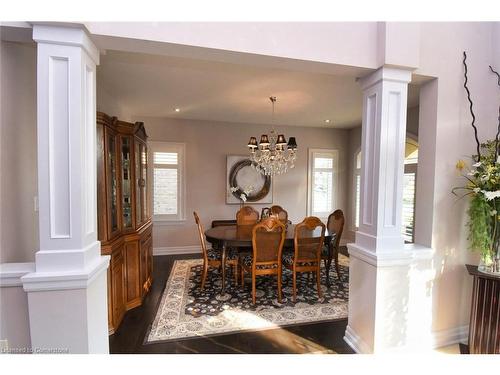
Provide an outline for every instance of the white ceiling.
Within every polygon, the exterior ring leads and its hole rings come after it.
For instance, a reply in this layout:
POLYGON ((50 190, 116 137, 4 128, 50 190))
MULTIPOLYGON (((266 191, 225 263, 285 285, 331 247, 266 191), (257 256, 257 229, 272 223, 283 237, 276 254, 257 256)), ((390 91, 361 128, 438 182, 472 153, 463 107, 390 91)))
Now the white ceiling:
MULTIPOLYGON (((275 123, 279 125, 287 125, 321 127, 350 128, 360 125, 362 109, 362 95, 354 76, 309 73, 280 69, 269 69, 261 67, 147 54, 109 51, 101 57, 101 62, 98 68, 98 89, 103 89, 125 108, 133 116, 148 116, 247 123, 270 124, 272 107, 268 96, 276 96, 275 123), (330 119, 330 123, 326 124, 324 119, 330 119), (180 108, 180 112, 175 112, 174 108, 180 108)), ((418 106, 418 86, 410 85, 408 107, 418 106)))

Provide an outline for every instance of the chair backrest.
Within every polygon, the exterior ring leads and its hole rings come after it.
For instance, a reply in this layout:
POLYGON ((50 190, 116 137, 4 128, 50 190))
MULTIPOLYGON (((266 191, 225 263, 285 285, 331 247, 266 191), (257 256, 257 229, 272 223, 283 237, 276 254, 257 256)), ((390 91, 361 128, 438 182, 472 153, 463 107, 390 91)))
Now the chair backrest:
POLYGON ((201 222, 197 213, 193 212, 194 217, 197 225, 200 242, 204 259, 207 260, 208 257, 207 250, 206 242, 204 232, 203 226, 201 222))
POLYGON ((237 225, 252 225, 257 223, 259 219, 259 214, 255 209, 250 206, 243 206, 237 213, 236 215, 237 225))
POLYGON ((281 264, 281 255, 286 233, 286 229, 283 223, 281 223, 276 217, 271 217, 264 220, 254 226, 252 230, 253 259, 254 263, 276 263, 281 264))
POLYGON ((277 217, 283 224, 286 224, 288 220, 288 215, 287 211, 282 208, 282 207, 278 205, 275 205, 270 208, 270 215, 273 216, 277 217))
POLYGON ((312 217, 307 217, 300 223, 295 226, 294 240, 295 254, 294 259, 301 261, 314 261, 319 262, 321 257, 321 252, 324 241, 325 231, 326 227, 319 218, 311 216, 312 217))
POLYGON ((335 237, 333 240, 333 246, 338 248, 342 234, 344 226, 345 220, 344 215, 342 210, 338 209, 328 216, 327 227, 330 234, 335 233, 335 237))

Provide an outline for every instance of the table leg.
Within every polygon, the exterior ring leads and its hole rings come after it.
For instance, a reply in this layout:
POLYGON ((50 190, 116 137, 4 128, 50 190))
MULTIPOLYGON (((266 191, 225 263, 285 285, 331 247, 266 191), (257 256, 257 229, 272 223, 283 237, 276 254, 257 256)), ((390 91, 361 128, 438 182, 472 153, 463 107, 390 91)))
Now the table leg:
POLYGON ((225 293, 225 280, 226 262, 226 244, 224 243, 222 247, 221 263, 222 273, 222 285, 221 294, 224 295, 225 293))

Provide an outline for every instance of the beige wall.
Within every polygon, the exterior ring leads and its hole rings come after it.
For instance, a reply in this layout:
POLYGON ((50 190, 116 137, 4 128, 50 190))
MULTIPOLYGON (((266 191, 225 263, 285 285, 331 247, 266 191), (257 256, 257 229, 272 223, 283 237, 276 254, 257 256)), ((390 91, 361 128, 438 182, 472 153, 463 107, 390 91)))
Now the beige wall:
POLYGON ((0 138, 1 168, 0 177, 1 181, 0 212, 1 223, 0 228, 0 263, 33 261, 35 253, 38 249, 38 217, 34 210, 34 198, 37 194, 37 167, 36 112, 36 49, 34 45, 22 44, 2 41, 0 53, 1 77, 1 134, 0 138))
MULTIPOLYGON (((247 124, 220 123, 207 121, 181 120, 165 118, 149 118, 141 117, 133 120, 144 121, 150 141, 169 141, 186 143, 187 202, 186 223, 181 225, 154 226, 154 248, 190 246, 199 245, 194 222, 192 215, 193 209, 198 212, 205 226, 208 227, 213 219, 233 219, 240 205, 226 205, 226 158, 228 154, 247 155, 246 143, 251 135, 258 136, 269 131, 269 127, 259 125, 247 124)), ((276 177, 274 181, 274 203, 283 206, 288 212, 292 222, 301 221, 306 215, 307 185, 307 168, 308 148, 330 148, 339 150, 338 208, 346 210, 346 157, 348 146, 348 131, 323 128, 287 127, 280 127, 276 129, 285 133, 285 137, 296 136, 299 148, 296 167, 284 175, 276 177)), ((253 205, 259 210, 266 205, 253 205)))

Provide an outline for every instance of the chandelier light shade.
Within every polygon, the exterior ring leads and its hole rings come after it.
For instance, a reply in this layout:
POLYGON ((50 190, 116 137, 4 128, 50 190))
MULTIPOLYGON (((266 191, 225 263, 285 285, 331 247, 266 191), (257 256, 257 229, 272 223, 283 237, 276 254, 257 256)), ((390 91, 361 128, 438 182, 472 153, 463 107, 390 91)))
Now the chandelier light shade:
MULTIPOLYGON (((289 169, 294 168, 294 164, 296 159, 297 143, 295 137, 290 137, 287 142, 284 134, 277 134, 273 127, 268 136, 267 134, 261 135, 259 144, 256 137, 251 137, 248 143, 248 147, 250 152, 250 159, 254 168, 264 175, 269 176, 274 176, 286 173, 289 169)), ((269 98, 272 103, 272 117, 274 123, 274 107, 277 100, 274 96, 269 98)))

